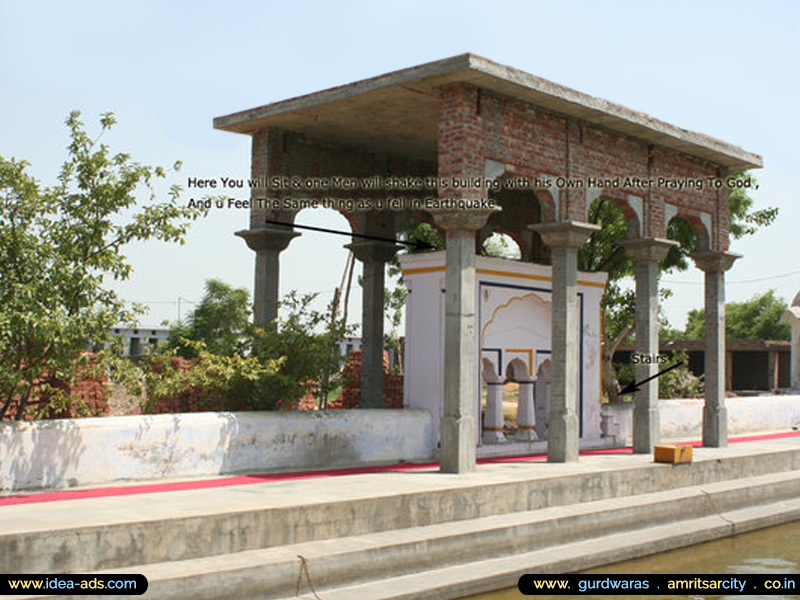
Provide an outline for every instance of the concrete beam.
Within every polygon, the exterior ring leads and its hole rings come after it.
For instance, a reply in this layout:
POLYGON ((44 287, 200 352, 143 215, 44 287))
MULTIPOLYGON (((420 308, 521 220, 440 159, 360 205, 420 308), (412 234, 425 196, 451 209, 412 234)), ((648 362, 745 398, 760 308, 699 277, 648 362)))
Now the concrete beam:
POLYGON ((472 54, 461 55, 386 74, 380 76, 215 118, 214 128, 241 133, 250 133, 266 127, 275 127, 298 131, 310 136, 341 140, 351 145, 372 146, 400 153, 436 156, 435 115, 439 108, 436 102, 436 88, 453 83, 464 83, 534 106, 538 106, 667 148, 735 169, 761 168, 761 157, 725 142, 663 122, 641 113, 472 54))

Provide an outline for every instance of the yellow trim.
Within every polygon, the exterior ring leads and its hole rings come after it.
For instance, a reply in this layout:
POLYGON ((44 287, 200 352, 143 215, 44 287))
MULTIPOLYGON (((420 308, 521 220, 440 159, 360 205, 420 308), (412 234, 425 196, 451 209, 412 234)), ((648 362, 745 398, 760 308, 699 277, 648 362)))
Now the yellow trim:
POLYGON ((445 272, 445 266, 437 266, 435 267, 428 267, 411 269, 403 270, 402 273, 404 276, 406 275, 423 273, 440 272, 445 272))
POLYGON ((526 426, 518 425, 517 427, 518 429, 527 430, 534 430, 535 428, 535 426, 526 426))
POLYGON ((590 287, 596 287, 601 289, 605 289, 606 285, 605 283, 587 281, 585 280, 577 280, 577 284, 580 285, 590 287))
POLYGON ((484 426, 483 429, 483 430, 488 431, 492 431, 499 432, 503 431, 503 428, 499 428, 489 427, 484 426))
POLYGON ((505 353, 520 353, 527 354, 528 358, 529 368, 529 375, 532 376, 533 374, 533 349, 505 349, 505 353))
POLYGON ((509 277, 514 278, 528 279, 544 281, 552 281, 552 277, 539 275, 527 274, 504 271, 481 268, 476 268, 476 273, 509 277))
MULTIPOLYGON (((518 273, 506 271, 482 268, 476 268, 476 273, 531 280, 552 282, 552 277, 540 275, 518 273)), ((437 272, 443 272, 446 270, 445 266, 437 266, 433 267, 424 267, 407 269, 402 271, 403 276, 417 274, 437 272)), ((600 282, 596 282, 585 280, 577 280, 577 284, 586 287, 596 287, 604 290, 606 284, 600 282)))

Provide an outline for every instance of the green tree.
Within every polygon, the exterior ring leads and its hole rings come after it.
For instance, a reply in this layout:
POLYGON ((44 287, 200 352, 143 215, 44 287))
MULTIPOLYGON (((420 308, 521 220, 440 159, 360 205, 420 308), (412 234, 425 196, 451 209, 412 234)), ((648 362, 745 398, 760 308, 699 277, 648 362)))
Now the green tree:
POLYGON ((122 250, 132 242, 153 239, 181 243, 191 221, 203 212, 177 205, 180 189, 174 185, 169 192, 169 202, 155 203, 153 187, 157 179, 166 177, 164 168, 141 165, 122 152, 114 155, 99 138, 116 123, 110 112, 100 118, 100 134, 93 140, 86 132, 77 112, 72 112, 66 121, 70 134, 69 154, 53 187, 44 187, 24 171, 28 163, 0 157, 0 336, 0 419, 10 417, 11 406, 17 404, 12 418, 23 419, 30 404, 46 396, 63 402, 64 390, 56 384, 73 382, 80 363, 89 364, 82 351, 108 342, 111 328, 118 323, 132 321, 135 314, 114 292, 104 287, 105 278, 125 280, 133 271, 122 250), (140 203, 137 198, 143 188, 150 190, 150 202, 140 203))
MULTIPOLYGON (((611 202, 601 199, 590 206, 589 222, 601 225, 601 230, 595 233, 579 252, 579 269, 587 271, 604 271, 608 273, 608 284, 601 302, 603 324, 602 367, 604 391, 611 401, 617 401, 619 386, 616 370, 613 365, 613 357, 618 348, 634 332, 635 293, 619 284, 624 278, 634 276, 634 265, 623 248, 616 244, 628 237, 626 220, 621 210, 611 202)), ((779 210, 775 207, 752 212, 753 201, 747 194, 748 187, 738 185, 731 188, 729 194, 729 230, 734 239, 753 234, 762 227, 770 225, 777 217, 779 210)), ((680 244, 671 250, 660 266, 660 273, 685 270, 689 265, 688 254, 695 250, 695 235, 688 223, 681 219, 674 219, 668 225, 667 236, 680 244)), ((737 172, 729 176, 737 182, 749 181, 751 186, 756 184, 755 178, 747 172, 737 172)), ((661 300, 672 295, 671 290, 660 288, 661 300)), ((668 323, 663 318, 659 328, 669 331, 668 323)))
POLYGON ((191 349, 195 358, 182 364, 175 362, 175 349, 171 348, 145 356, 137 365, 127 363, 124 375, 125 381, 133 395, 139 398, 140 405, 144 413, 160 412, 158 408, 160 402, 196 392, 195 409, 206 410, 255 410, 274 409, 275 405, 265 406, 257 391, 261 382, 268 382, 279 373, 283 359, 262 361, 255 356, 221 355, 210 352, 202 341, 182 339, 182 345, 191 349))
POLYGON ((734 239, 739 239, 747 235, 753 235, 762 227, 772 225, 779 213, 779 209, 774 207, 753 211, 752 208, 754 201, 748 194, 748 190, 757 187, 757 179, 749 173, 741 171, 731 174, 730 176, 739 184, 729 190, 729 230, 734 239))
POLYGON ((213 354, 228 356, 238 355, 243 356, 247 348, 247 340, 250 312, 250 298, 248 290, 244 288, 235 288, 217 279, 208 279, 205 284, 205 295, 197 307, 189 316, 186 323, 174 324, 169 330, 169 345, 177 349, 178 354, 186 358, 196 357, 196 346, 181 342, 182 339, 204 342, 204 349, 213 354))
MULTIPOLYGON (((312 309, 316 294, 300 295, 292 291, 280 301, 281 314, 272 327, 265 329, 245 323, 238 319, 228 320, 214 330, 221 339, 232 340, 232 348, 219 343, 213 351, 203 339, 178 338, 175 345, 146 356, 136 365, 128 363, 120 367, 120 377, 132 393, 139 397, 143 412, 158 412, 158 403, 187 394, 194 398, 196 409, 246 410, 273 410, 285 408, 311 391, 319 408, 325 408, 329 395, 341 382, 342 366, 337 344, 349 332, 341 319, 332 317, 331 305, 325 312, 312 309), (182 362, 175 359, 179 349, 185 349, 192 358, 182 362)), ((236 291, 227 286, 212 285, 208 289, 236 291)), ((180 328, 173 328, 172 334, 177 336, 180 328)), ((230 294, 241 300, 242 294, 230 294)))
POLYGON ((255 328, 252 344, 253 353, 263 361, 282 360, 280 371, 262 384, 260 393, 266 403, 278 406, 285 405, 304 396, 309 390, 313 393, 320 408, 325 408, 329 394, 341 383, 342 371, 342 361, 338 351, 338 343, 347 335, 352 332, 340 317, 333 314, 333 302, 324 312, 311 308, 317 294, 298 295, 296 291, 292 291, 281 300, 279 307, 284 314, 277 320, 276 327, 266 330, 255 328))
MULTIPOLYGON (((769 290, 763 294, 741 303, 726 303, 725 311, 726 338, 733 339, 789 340, 791 336, 791 328, 789 324, 778 322, 789 306, 786 301, 776 296, 774 290, 769 290)), ((689 339, 703 339, 705 335, 705 313, 703 308, 689 311, 685 333, 685 337, 689 339)))
POLYGON ((406 288, 398 283, 391 289, 384 289, 384 313, 389 319, 390 328, 384 335, 384 348, 389 349, 393 349, 396 353, 396 359, 395 370, 398 372, 403 372, 403 358, 401 354, 400 333, 399 327, 402 321, 403 312, 408 292, 406 288))
POLYGON ((484 241, 483 248, 483 253, 487 256, 499 258, 504 258, 518 260, 520 259, 520 253, 518 248, 511 245, 509 236, 498 234, 493 234, 484 241))
MULTIPOLYGON (((628 238, 627 223, 621 210, 612 202, 601 199, 590 206, 589 221, 601 227, 579 251, 578 262, 579 269, 591 272, 599 271, 608 273, 608 281, 601 301, 602 319, 602 346, 601 367, 604 392, 612 403, 619 400, 618 369, 614 368, 613 357, 617 350, 634 331, 635 303, 635 292, 621 285, 621 280, 634 275, 635 267, 626 250, 617 243, 628 238)), ((670 236, 681 239, 681 248, 670 252, 662 265, 662 269, 686 268, 685 255, 692 247, 692 232, 677 228, 670 236)), ((670 295, 670 291, 661 289, 660 293, 662 300, 670 295)))

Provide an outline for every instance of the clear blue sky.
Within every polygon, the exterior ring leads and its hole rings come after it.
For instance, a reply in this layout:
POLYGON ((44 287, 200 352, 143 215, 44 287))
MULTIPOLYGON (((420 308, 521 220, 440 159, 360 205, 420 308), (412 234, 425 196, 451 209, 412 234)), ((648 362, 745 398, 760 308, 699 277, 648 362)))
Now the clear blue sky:
MULTIPOLYGON (((59 2, 0 0, 0 156, 28 159, 33 175, 51 184, 64 157, 68 137, 62 121, 71 110, 79 108, 92 126, 101 112, 112 110, 120 122, 105 142, 145 163, 169 165, 181 158, 185 167, 173 181, 185 186, 187 177, 249 176, 249 137, 212 129, 214 117, 470 51, 471 52, 689 129, 716 137, 763 156, 765 168, 757 173, 761 187, 754 195, 759 206, 780 206, 780 221, 752 239, 733 243, 732 250, 745 255, 728 274, 727 300, 742 301, 773 287, 788 301, 800 290, 800 198, 800 3, 791 1, 753 2, 672 1, 667 3, 492 1, 317 2, 213 1, 59 2)), ((151 312, 141 323, 152 325, 177 316, 177 299, 200 300, 205 279, 215 277, 251 289, 254 254, 232 232, 248 227, 245 211, 221 210, 196 225, 182 248, 155 243, 132 248, 128 255, 137 272, 119 288, 126 300, 150 302, 151 312)), ((306 233, 282 255, 282 288, 321 292, 329 300, 344 267, 346 238, 306 233)), ((665 306, 672 325, 683 327, 687 310, 703 306, 702 276, 695 270, 666 277, 676 296, 665 306)), ((331 211, 304 211, 297 222, 345 228, 345 220, 331 211)))

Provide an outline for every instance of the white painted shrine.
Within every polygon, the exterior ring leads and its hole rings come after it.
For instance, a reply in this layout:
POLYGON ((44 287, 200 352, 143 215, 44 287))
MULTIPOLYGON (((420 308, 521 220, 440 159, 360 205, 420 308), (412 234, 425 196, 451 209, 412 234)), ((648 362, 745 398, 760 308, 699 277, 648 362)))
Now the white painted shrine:
MULTIPOLYGON (((552 280, 551 267, 505 259, 477 256, 475 288, 476 300, 474 358, 477 366, 474 405, 474 415, 481 415, 481 382, 488 386, 484 419, 476 419, 476 444, 483 445, 546 439, 549 402, 551 351, 552 280), (508 440, 503 433, 501 386, 509 380, 519 383, 516 440, 508 440)), ((443 413, 444 385, 445 252, 431 252, 400 256, 404 283, 407 287, 404 403, 407 408, 425 409, 433 414, 433 444, 438 443, 440 418, 443 413)), ((577 407, 581 438, 584 443, 597 441, 600 437, 601 359, 600 301, 606 283, 606 274, 578 272, 578 356, 577 407)))

